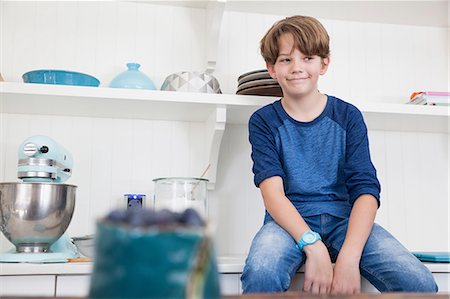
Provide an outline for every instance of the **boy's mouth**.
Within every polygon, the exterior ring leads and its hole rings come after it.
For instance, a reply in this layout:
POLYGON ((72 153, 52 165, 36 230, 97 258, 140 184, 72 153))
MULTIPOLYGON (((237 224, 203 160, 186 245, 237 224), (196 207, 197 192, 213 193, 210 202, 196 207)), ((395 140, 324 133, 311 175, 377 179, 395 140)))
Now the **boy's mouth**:
POLYGON ((287 80, 290 81, 300 81, 308 79, 308 77, 300 77, 295 76, 291 77, 287 77, 287 80))

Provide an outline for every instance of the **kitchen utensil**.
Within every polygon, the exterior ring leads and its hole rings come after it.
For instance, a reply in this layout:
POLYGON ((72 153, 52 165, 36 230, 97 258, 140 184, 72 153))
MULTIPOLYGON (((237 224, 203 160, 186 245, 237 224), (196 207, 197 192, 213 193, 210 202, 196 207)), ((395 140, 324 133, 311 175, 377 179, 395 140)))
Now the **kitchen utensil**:
POLYGON ((450 252, 445 252, 439 251, 441 252, 412 252, 412 254, 416 256, 420 261, 425 262, 444 263, 450 263, 450 252))
POLYGON ((194 72, 178 72, 170 75, 166 78, 161 87, 161 90, 172 91, 196 92, 203 93, 221 93, 220 86, 218 81, 215 77, 210 74, 206 73, 194 72))
POLYGON ((67 228, 71 220, 74 211, 75 203, 75 192, 77 187, 73 185, 45 183, 16 183, 0 183, 0 228, 6 238, 16 246, 17 252, 23 252, 27 253, 36 252, 48 252, 50 245, 60 238, 67 228))
POLYGON ((80 262, 92 262, 93 260, 92 258, 84 257, 80 257, 78 258, 68 258, 67 261, 71 263, 80 262))
POLYGON ((267 69, 259 69, 261 70, 250 71, 243 74, 238 77, 238 81, 241 80, 246 77, 255 75, 256 73, 256 75, 263 74, 268 74, 268 73, 267 69))
POLYGON ((49 69, 47 70, 34 70, 26 73, 22 75, 23 81, 26 83, 51 84, 69 85, 86 86, 92 86, 96 87, 99 86, 100 82, 99 80, 92 76, 87 74, 77 72, 61 70, 55 70, 49 69))
POLYGON ((121 73, 116 76, 110 83, 109 87, 114 88, 142 89, 157 90, 153 82, 149 77, 139 70, 141 64, 135 63, 127 63, 128 70, 121 73))
POLYGON ((15 245, 15 249, 0 255, 0 262, 67 262, 67 258, 74 258, 79 256, 78 252, 68 236, 64 234, 71 220, 74 211, 75 203, 76 185, 61 184, 71 176, 72 159, 70 153, 52 139, 46 136, 38 135, 27 138, 19 147, 18 176, 23 182, 10 182, 0 183, 0 229, 7 239, 15 245))
POLYGON ((79 251, 82 255, 89 258, 93 258, 94 256, 94 235, 85 235, 87 236, 77 237, 73 237, 72 240, 75 245, 79 251))
POLYGON ((72 155, 65 149, 55 141, 47 136, 41 135, 36 135, 30 137, 23 141, 19 147, 18 154, 19 159, 18 164, 18 178, 23 180, 25 182, 43 182, 60 183, 66 181, 71 175, 73 162, 72 155))
POLYGON ((256 80, 267 79, 271 79, 271 77, 268 71, 266 70, 259 70, 257 71, 251 72, 243 74, 244 75, 239 76, 238 80, 238 84, 239 86, 244 83, 256 80))
POLYGON ((195 209, 203 218, 207 218, 208 205, 207 204, 207 186, 208 180, 203 178, 181 177, 170 177, 166 178, 157 178, 152 181, 155 183, 153 205, 155 210, 167 209, 178 212, 189 208, 195 209))
POLYGON ((271 77, 267 70, 255 70, 257 71, 248 72, 239 76, 238 81, 238 86, 236 94, 243 95, 275 96, 280 97, 283 96, 281 87, 279 85, 276 79, 271 78, 271 77))
MULTIPOLYGON (((202 173, 200 177, 198 178, 202 179, 205 176, 211 165, 210 162, 202 173)), ((198 181, 194 187, 193 187, 191 192, 193 193, 197 187, 200 183, 201 182, 199 179, 198 181)))
POLYGON ((125 200, 127 205, 127 208, 135 209, 136 208, 142 208, 145 203, 146 194, 125 194, 124 197, 125 200))
POLYGON ((257 79, 259 80, 254 80, 244 83, 243 83, 238 86, 238 90, 241 90, 253 87, 263 86, 272 85, 278 85, 278 84, 277 80, 273 79, 257 79))
POLYGON ((281 87, 277 84, 272 85, 260 86, 259 86, 247 88, 248 89, 238 90, 235 94, 242 95, 248 95, 267 96, 278 97, 282 97, 283 95, 281 87))

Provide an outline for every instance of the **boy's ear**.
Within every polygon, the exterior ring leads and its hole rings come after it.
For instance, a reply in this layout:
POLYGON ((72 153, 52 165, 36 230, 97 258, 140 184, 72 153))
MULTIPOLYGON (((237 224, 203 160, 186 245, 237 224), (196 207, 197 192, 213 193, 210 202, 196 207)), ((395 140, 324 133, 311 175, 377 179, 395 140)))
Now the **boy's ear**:
POLYGON ((330 63, 330 56, 329 56, 325 58, 322 58, 322 64, 320 72, 320 75, 324 75, 326 73, 330 63))
POLYGON ((276 79, 277 78, 276 75, 274 68, 274 66, 266 62, 266 67, 270 75, 273 79, 276 79))

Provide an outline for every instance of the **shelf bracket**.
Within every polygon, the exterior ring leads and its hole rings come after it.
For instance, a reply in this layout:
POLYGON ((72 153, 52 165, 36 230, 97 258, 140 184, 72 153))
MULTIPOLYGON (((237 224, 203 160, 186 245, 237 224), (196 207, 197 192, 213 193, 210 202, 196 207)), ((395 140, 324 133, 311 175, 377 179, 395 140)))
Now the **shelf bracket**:
POLYGON ((207 35, 206 46, 207 60, 206 73, 211 74, 215 71, 217 58, 219 39, 221 26, 225 5, 225 1, 210 1, 207 6, 206 11, 206 17, 207 35))
POLYGON ((215 186, 217 171, 217 167, 221 143, 226 123, 226 107, 223 105, 218 105, 212 112, 208 118, 206 122, 206 139, 208 158, 208 162, 210 166, 209 170, 206 176, 209 180, 208 187, 209 190, 213 190, 215 186))

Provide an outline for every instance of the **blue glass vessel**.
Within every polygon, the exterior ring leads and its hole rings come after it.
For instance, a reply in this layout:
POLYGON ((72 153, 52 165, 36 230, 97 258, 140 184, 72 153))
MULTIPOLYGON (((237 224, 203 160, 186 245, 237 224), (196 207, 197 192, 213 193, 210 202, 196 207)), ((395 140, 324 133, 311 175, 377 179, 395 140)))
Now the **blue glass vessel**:
POLYGON ((139 70, 140 64, 136 63, 128 63, 127 66, 128 70, 121 73, 114 78, 111 82, 109 87, 116 88, 142 89, 157 90, 152 80, 146 75, 139 70))
POLYGON ((100 85, 100 81, 96 78, 87 74, 76 72, 61 70, 52 70, 36 70, 28 72, 22 75, 24 83, 52 84, 64 85, 87 86, 92 86, 96 87, 100 85))

